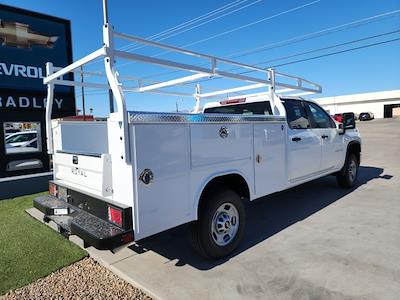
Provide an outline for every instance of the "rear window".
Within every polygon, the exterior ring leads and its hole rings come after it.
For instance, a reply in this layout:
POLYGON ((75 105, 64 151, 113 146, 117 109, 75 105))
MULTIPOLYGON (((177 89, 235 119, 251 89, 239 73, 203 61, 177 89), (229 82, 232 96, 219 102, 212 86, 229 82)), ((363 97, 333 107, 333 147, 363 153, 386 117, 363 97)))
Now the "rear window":
POLYGON ((255 115, 272 115, 272 111, 271 106, 269 101, 264 102, 243 103, 241 104, 226 105, 218 107, 211 107, 204 110, 204 113, 209 113, 232 114, 255 115))

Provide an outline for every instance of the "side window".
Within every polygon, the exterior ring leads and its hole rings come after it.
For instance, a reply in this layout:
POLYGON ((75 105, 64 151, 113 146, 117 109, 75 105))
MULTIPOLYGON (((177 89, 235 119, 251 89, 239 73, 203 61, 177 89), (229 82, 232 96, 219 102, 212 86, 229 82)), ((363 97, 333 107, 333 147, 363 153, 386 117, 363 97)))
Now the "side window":
POLYGON ((287 119, 290 128, 295 129, 305 129, 310 128, 310 124, 304 106, 303 106, 301 101, 293 100, 285 100, 284 103, 283 102, 286 111, 287 119))
POLYGON ((312 127, 315 128, 335 128, 335 124, 329 115, 321 108, 317 105, 313 103, 309 102, 305 102, 306 107, 307 106, 310 117, 311 115, 312 123, 312 127))

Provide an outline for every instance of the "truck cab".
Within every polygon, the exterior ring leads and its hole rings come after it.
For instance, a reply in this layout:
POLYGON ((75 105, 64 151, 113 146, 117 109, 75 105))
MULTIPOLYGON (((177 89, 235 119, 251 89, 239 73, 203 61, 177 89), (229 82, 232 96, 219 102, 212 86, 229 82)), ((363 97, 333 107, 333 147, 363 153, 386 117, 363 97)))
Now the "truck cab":
MULTIPOLYGON (((343 124, 336 121, 320 106, 316 102, 298 97, 286 97, 282 96, 278 99, 284 106, 287 126, 286 133, 286 142, 287 176, 289 182, 293 184, 314 178, 330 172, 333 172, 342 167, 346 158, 347 148, 355 144, 357 148, 355 151, 359 165, 360 161, 361 143, 361 138, 358 131, 355 127, 355 119, 354 114, 348 112, 344 114, 347 125, 345 129, 343 124)), ((226 113, 250 115, 271 115, 272 113, 270 97, 264 95, 263 97, 235 98, 228 99, 217 102, 210 102, 205 104, 203 111, 205 113, 226 113)))

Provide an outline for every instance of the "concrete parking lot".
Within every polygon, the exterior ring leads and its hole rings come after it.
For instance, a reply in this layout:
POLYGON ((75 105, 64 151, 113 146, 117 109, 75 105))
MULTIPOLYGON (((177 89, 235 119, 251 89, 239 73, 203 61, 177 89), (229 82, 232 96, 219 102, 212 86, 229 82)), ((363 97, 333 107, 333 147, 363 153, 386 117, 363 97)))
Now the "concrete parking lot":
POLYGON ((204 261, 195 255, 185 236, 185 228, 175 229, 143 241, 138 245, 115 253, 89 248, 90 253, 124 277, 150 291, 155 295, 167 299, 399 299, 400 293, 400 120, 390 119, 357 123, 363 138, 362 160, 357 187, 352 190, 339 189, 333 176, 327 177, 257 201, 248 208, 248 224, 245 237, 240 249, 227 259, 215 262, 204 261))

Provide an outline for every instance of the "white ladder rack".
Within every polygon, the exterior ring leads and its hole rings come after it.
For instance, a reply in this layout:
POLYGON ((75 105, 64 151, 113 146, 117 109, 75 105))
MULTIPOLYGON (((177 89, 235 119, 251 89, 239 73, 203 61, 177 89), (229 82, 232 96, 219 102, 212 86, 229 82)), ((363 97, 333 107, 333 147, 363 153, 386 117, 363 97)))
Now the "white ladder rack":
MULTIPOLYGON (((196 100, 195 113, 199 112, 201 99, 209 98, 230 93, 258 89, 265 87, 270 99, 274 114, 280 115, 284 114, 281 104, 275 101, 275 96, 280 93, 297 92, 287 96, 297 96, 322 92, 321 86, 303 78, 278 72, 272 69, 259 67, 172 46, 115 31, 108 21, 107 0, 103 0, 103 14, 104 18, 103 33, 103 42, 104 46, 64 68, 54 67, 51 62, 46 64, 46 76, 43 81, 47 85, 46 126, 48 153, 52 153, 51 115, 55 85, 74 86, 82 86, 90 88, 109 90, 111 89, 117 105, 117 111, 111 114, 114 119, 122 122, 122 127, 124 138, 127 134, 127 112, 124 92, 151 93, 162 93, 180 96, 193 96, 196 100), (118 75, 114 63, 115 59, 122 59, 150 64, 186 71, 193 74, 165 81, 136 86, 124 86, 120 82, 124 77, 118 75), (115 39, 120 39, 173 52, 206 60, 208 66, 202 66, 137 54, 115 49, 114 44, 115 39), (94 76, 93 72, 83 72, 81 68, 85 65, 100 58, 104 59, 106 83, 70 81, 63 77, 70 73, 80 73, 94 76), (222 78, 220 77, 246 82, 246 85, 210 92, 201 92, 200 85, 195 82, 205 78, 222 78), (189 82, 194 82, 194 93, 172 92, 164 88, 180 85, 189 82), (256 76, 230 72, 221 70, 222 65, 232 66, 252 72, 256 76), (281 90, 275 90, 278 86, 281 90)), ((126 161, 129 161, 129 153, 125 152, 126 161)), ((125 150, 129 149, 129 145, 125 144, 125 150)), ((102 76, 96 72, 95 76, 102 76)))

